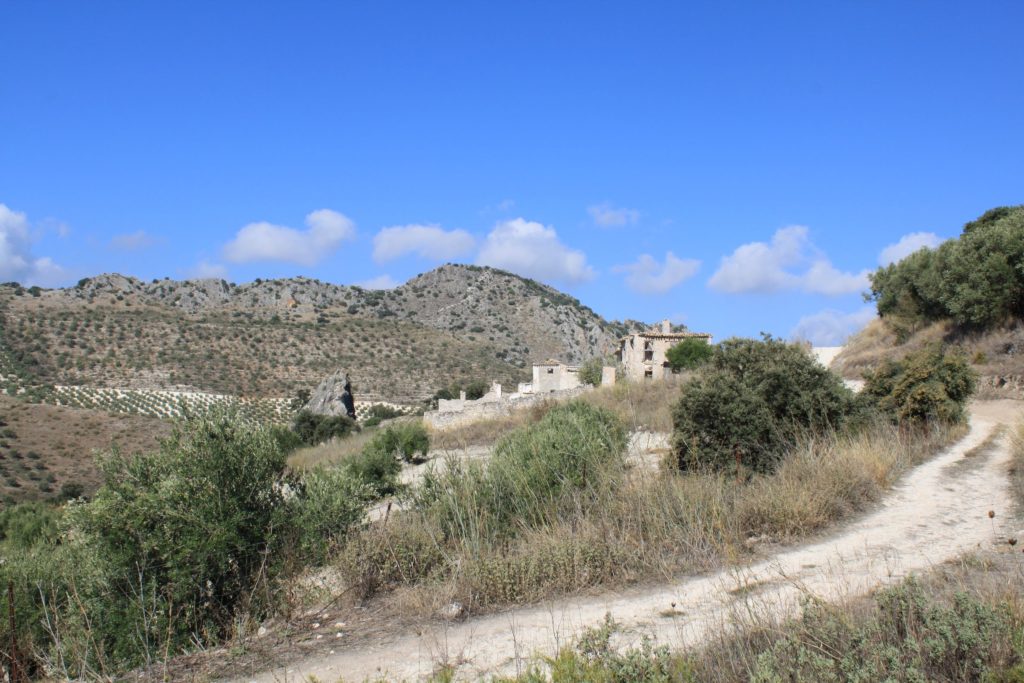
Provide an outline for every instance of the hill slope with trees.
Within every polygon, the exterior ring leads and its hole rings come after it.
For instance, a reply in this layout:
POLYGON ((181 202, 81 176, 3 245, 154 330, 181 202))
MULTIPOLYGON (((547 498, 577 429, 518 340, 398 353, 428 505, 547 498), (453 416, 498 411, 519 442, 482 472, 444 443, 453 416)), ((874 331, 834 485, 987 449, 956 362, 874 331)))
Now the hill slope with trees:
POLYGON ((372 290, 302 278, 263 280, 237 285, 220 280, 155 280, 149 283, 113 273, 81 280, 76 286, 57 290, 26 289, 12 284, 0 287, 0 340, 11 362, 40 383, 164 389, 191 389, 246 396, 286 396, 315 385, 322 377, 339 368, 350 369, 361 397, 406 401, 420 401, 452 382, 497 380, 510 384, 527 379, 530 363, 553 357, 572 363, 606 353, 632 325, 607 321, 576 299, 546 285, 496 269, 447 264, 391 290, 372 290))
POLYGON ((1024 205, 994 208, 964 225, 960 237, 948 240, 935 249, 922 249, 871 274, 870 298, 876 305, 879 317, 851 339, 831 366, 846 377, 860 378, 889 361, 938 345, 960 352, 979 374, 979 395, 983 397, 1024 397, 1024 369, 1018 356, 1024 352, 1024 205))

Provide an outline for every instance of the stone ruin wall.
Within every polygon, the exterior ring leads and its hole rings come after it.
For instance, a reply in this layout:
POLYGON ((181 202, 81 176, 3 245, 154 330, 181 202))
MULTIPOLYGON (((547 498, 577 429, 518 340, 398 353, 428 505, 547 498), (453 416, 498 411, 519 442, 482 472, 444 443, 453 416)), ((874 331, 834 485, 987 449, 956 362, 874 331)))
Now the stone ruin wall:
POLYGON ((463 401, 455 400, 446 402, 445 410, 429 411, 423 417, 424 423, 431 429, 442 430, 482 420, 493 419, 510 415, 514 412, 551 400, 565 401, 581 395, 594 388, 588 385, 583 385, 573 389, 539 394, 527 394, 519 396, 486 400, 487 396, 476 401, 463 401), (461 407, 454 405, 461 403, 461 407))

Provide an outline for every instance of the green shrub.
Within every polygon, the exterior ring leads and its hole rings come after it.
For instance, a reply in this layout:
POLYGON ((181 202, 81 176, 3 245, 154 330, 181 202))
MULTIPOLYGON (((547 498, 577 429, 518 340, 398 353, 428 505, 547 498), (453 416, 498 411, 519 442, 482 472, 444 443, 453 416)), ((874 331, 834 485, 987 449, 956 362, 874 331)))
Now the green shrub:
POLYGON ((962 355, 944 353, 941 346, 935 345, 913 353, 898 361, 886 360, 873 372, 866 374, 866 383, 859 398, 860 402, 874 407, 895 422, 926 422, 930 421, 959 422, 965 418, 965 406, 976 385, 976 374, 962 355))
POLYGON ((380 432, 367 444, 366 448, 373 449, 389 453, 406 462, 422 462, 428 454, 430 445, 428 432, 421 422, 417 421, 393 425, 380 432))
POLYGON ((440 474, 429 472, 417 493, 417 506, 437 517, 445 534, 452 538, 486 537, 495 538, 512 535, 516 528, 536 526, 559 519, 559 506, 571 494, 582 496, 612 484, 610 478, 621 472, 626 439, 624 427, 611 412, 579 400, 552 408, 539 422, 510 432, 495 445, 494 454, 486 469, 476 464, 463 467, 454 461, 440 474))
POLYGON ((401 463, 393 452, 375 448, 365 447, 361 452, 345 459, 342 463, 342 468, 351 479, 365 486, 371 491, 374 499, 393 494, 399 490, 398 477, 401 471, 401 463))
POLYGON ((122 664, 137 664, 148 647, 167 647, 175 651, 198 642, 215 641, 228 634, 234 617, 244 611, 259 619, 270 613, 270 587, 281 568, 294 531, 280 482, 286 459, 269 429, 244 423, 236 414, 218 410, 180 424, 157 452, 124 457, 110 453, 99 462, 105 481, 90 503, 70 506, 66 514, 72 531, 99 559, 108 574, 94 614, 89 615, 94 630, 103 636, 105 655, 122 664))
POLYGON ((281 425, 270 425, 271 434, 284 454, 288 454, 307 444, 295 430, 281 425))
POLYGON ((721 343, 693 381, 685 385, 673 413, 673 442, 679 466, 683 469, 711 468, 721 470, 735 468, 738 453, 743 465, 759 472, 771 472, 786 452, 800 436, 841 427, 854 408, 853 395, 838 377, 819 365, 801 348, 766 335, 763 340, 730 339, 721 343))
POLYGON ((666 354, 666 358, 670 365, 672 372, 677 373, 685 369, 695 369, 710 359, 714 352, 713 348, 704 338, 688 338, 669 348, 666 354))
POLYGON ((630 648, 620 653, 612 644, 612 637, 621 627, 607 614, 603 625, 585 630, 573 646, 563 648, 553 657, 544 659, 544 667, 533 666, 523 675, 510 679, 496 679, 497 683, 538 683, 550 681, 554 683, 669 683, 673 681, 692 681, 691 673, 685 661, 671 655, 667 646, 654 646, 650 638, 645 636, 641 640, 639 648, 630 648))
POLYGON ((41 502, 24 502, 0 510, 0 541, 9 547, 24 550, 40 544, 52 544, 58 538, 58 525, 61 515, 60 510, 41 502))
POLYGON ((372 404, 367 411, 367 415, 371 418, 376 418, 381 421, 403 416, 403 412, 384 404, 372 404))
POLYGON ((361 521, 365 513, 367 503, 373 498, 373 491, 361 481, 354 478, 348 470, 339 467, 313 469, 304 473, 300 487, 301 493, 294 503, 294 523, 298 526, 303 556, 315 563, 321 563, 342 546, 351 529, 361 521))
POLYGON ((467 400, 477 400, 486 394, 489 388, 488 384, 481 380, 475 380, 465 384, 454 383, 437 391, 426 402, 432 408, 436 408, 439 399, 450 400, 459 398, 461 392, 465 392, 467 400))
POLYGON ((578 378, 581 383, 593 386, 601 386, 604 362, 602 358, 592 358, 583 363, 580 367, 577 374, 578 378))
POLYGON ((918 580, 910 579, 900 585, 882 590, 875 596, 876 612, 871 618, 859 622, 853 621, 839 608, 815 601, 806 603, 802 619, 758 658, 751 680, 757 683, 773 683, 777 681, 986 681, 991 665, 1002 666, 1016 658, 1010 645, 1012 638, 1011 620, 1007 609, 994 607, 965 593, 955 594, 951 605, 933 600, 918 580))
POLYGON ((305 445, 317 445, 333 438, 343 437, 353 432, 359 431, 359 426, 355 421, 345 416, 331 416, 315 414, 305 409, 297 413, 293 421, 292 429, 305 445))

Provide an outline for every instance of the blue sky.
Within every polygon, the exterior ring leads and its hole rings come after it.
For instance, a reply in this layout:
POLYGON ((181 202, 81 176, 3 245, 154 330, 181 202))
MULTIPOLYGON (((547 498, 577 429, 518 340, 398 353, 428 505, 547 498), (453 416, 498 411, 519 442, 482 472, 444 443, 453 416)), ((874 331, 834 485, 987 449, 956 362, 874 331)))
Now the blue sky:
POLYGON ((446 261, 490 264, 535 277, 571 293, 608 318, 673 319, 721 337, 769 332, 832 343, 871 317, 861 297, 867 271, 915 246, 932 246, 990 207, 1024 202, 1024 92, 1020 2, 709 2, 705 3, 255 2, 65 2, 0 0, 0 279, 56 286, 109 270, 150 278, 217 275, 237 282, 302 274, 337 283, 395 284, 446 261))

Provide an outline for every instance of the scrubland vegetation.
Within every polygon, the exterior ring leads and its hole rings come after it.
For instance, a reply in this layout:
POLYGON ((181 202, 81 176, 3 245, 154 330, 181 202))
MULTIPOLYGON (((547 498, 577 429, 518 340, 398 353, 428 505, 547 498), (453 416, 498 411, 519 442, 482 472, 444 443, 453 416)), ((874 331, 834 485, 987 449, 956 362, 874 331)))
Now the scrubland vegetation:
MULTIPOLYGON (((866 389, 856 397, 801 349, 769 337, 678 350, 673 359, 681 373, 660 384, 616 384, 564 404, 547 403, 505 418, 429 435, 419 421, 378 412, 373 426, 300 414, 290 427, 274 426, 223 406, 203 406, 149 453, 106 453, 100 460, 101 486, 58 507, 26 502, 0 511, 0 585, 14 585, 14 629, 0 624, 0 649, 36 676, 103 678, 213 644, 242 641, 269 617, 287 618, 309 607, 299 584, 313 569, 338 576, 334 604, 351 607, 374 599, 384 612, 431 618, 453 603, 469 614, 558 595, 704 571, 756 556, 764 547, 805 538, 870 505, 902 472, 964 433, 964 405, 978 382, 967 358, 926 343, 897 359, 865 367, 866 389), (637 466, 626 455, 630 432, 672 432, 672 446, 657 471, 637 466), (401 484, 401 468, 424 460, 433 447, 494 446, 489 459, 426 464, 419 483, 401 484)), ((852 606, 835 607, 809 601, 800 620, 778 623, 753 620, 741 631, 691 653, 671 653, 648 643, 622 653, 609 645, 616 626, 610 621, 519 680, 600 681, 1023 680, 1024 607, 1003 581, 980 581, 977 572, 954 570, 886 589, 852 606)), ((80 318, 65 313, 43 320, 19 315, 4 333, 15 340, 19 352, 0 356, 4 377, 103 372, 109 367, 133 373, 180 362, 192 339, 229 345, 237 362, 268 340, 287 344, 280 320, 196 319, 184 322, 122 302, 80 318), (177 340, 173 349, 151 343, 157 327, 177 340), (218 337, 215 320, 230 324, 237 337, 218 337), (112 338, 106 354, 96 354, 96 338, 112 338), (49 357, 46 344, 63 344, 49 357)), ((1024 222, 1021 207, 996 210, 967 226, 961 239, 881 270, 871 280, 879 311, 897 335, 949 318, 964 330, 997 326, 1024 313, 1024 222), (991 294, 1008 281, 1010 294, 991 294)), ((292 371, 339 359, 316 336, 336 323, 324 313, 315 325, 302 323, 318 356, 312 362, 295 349, 206 377, 213 384, 261 387, 292 371)), ((480 357, 482 345, 472 346, 444 391, 479 390, 464 379, 505 361, 480 357)), ((428 363, 452 356, 439 331, 430 340, 428 363)), ((366 346, 375 344, 376 322, 349 323, 366 346)), ((1024 436, 1018 435, 1016 482, 1024 475, 1024 436)), ((388 352, 383 360, 399 368, 416 354, 388 352)), ((997 570, 1020 583, 1021 564, 1003 563, 997 570)), ((147 401, 126 393, 116 398, 143 413, 147 401)), ((212 372, 216 351, 188 372, 212 372)))
MULTIPOLYGON (((611 645, 618 626, 608 617, 603 625, 590 630, 552 657, 536 661, 529 671, 504 683, 582 683, 586 681, 664 683, 779 683, 786 681, 920 681, 1012 683, 1024 680, 1024 603, 1019 588, 1024 577, 1024 559, 1013 544, 1003 550, 980 552, 847 603, 835 606, 807 596, 800 618, 780 621, 755 610, 736 615, 738 622, 697 649, 674 652, 645 640, 639 646, 622 651, 611 645)), ((1020 425, 1013 438, 1013 480, 1018 504, 1024 504, 1024 425, 1020 425)), ((439 680, 451 675, 451 669, 441 670, 439 680)))
MULTIPOLYGON (((347 602, 377 598, 426 617, 456 601, 469 613, 554 595, 715 568, 751 554, 751 542, 782 542, 806 536, 871 503, 905 469, 961 433, 957 411, 925 411, 911 415, 886 406, 884 387, 942 386, 949 400, 962 402, 969 387, 955 371, 923 376, 910 366, 895 368, 861 404, 799 349, 770 339, 724 342, 697 373, 677 382, 645 386, 620 384, 566 404, 543 405, 509 425, 486 462, 451 461, 428 470, 419 484, 404 488, 397 479, 403 462, 421 461, 430 445, 421 423, 405 418, 342 437, 348 451, 333 460, 292 451, 293 470, 287 467, 290 449, 315 440, 322 421, 297 420, 295 432, 250 423, 223 409, 184 421, 155 453, 102 457, 103 484, 91 500, 71 502, 59 511, 22 508, 5 516, 0 581, 15 584, 17 637, 36 670, 62 676, 99 676, 160 660, 186 650, 244 636, 270 615, 288 615, 302 606, 291 585, 311 567, 326 565, 340 576, 347 602), (725 422, 740 431, 752 412, 764 411, 774 450, 764 461, 721 459, 702 431, 711 427, 687 408, 695 395, 720 381, 736 390, 706 394, 717 435, 725 422), (674 421, 677 447, 657 474, 631 467, 626 456, 627 433, 637 429, 663 429, 674 421), (394 515, 369 523, 366 510, 383 497, 397 495, 401 505, 394 515), (736 385, 727 372, 742 366, 745 385, 736 385)), ((0 643, 11 640, 0 627, 0 643)))
POLYGON ((882 363, 934 346, 960 352, 980 375, 980 397, 1024 397, 1024 384, 1018 356, 1024 345, 1024 329, 1021 325, 1024 303, 1024 206, 994 208, 965 226, 959 238, 946 241, 935 250, 923 249, 871 275, 871 295, 880 317, 851 339, 832 366, 846 377, 858 377, 876 370, 882 363))
MULTIPOLYGON (((729 629, 699 650, 676 653, 643 639, 640 646, 622 651, 611 644, 618 625, 609 618, 551 657, 537 662, 523 676, 494 680, 509 683, 764 683, 838 681, 938 681, 952 683, 1014 683, 1024 678, 1024 604, 1011 583, 1021 581, 1021 562, 1008 557, 966 558, 959 565, 943 567, 924 577, 913 577, 850 604, 832 605, 807 597, 800 618, 781 622, 748 615, 738 633, 729 629)), ((450 678, 451 670, 443 670, 436 680, 450 678)))

